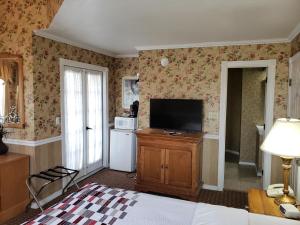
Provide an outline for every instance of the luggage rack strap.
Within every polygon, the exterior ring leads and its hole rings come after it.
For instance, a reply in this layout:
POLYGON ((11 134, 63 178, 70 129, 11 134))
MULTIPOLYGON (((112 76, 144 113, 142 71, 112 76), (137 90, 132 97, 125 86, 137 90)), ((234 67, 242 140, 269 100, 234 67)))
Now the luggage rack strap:
POLYGON ((39 173, 55 179, 56 181, 58 177, 58 179, 60 179, 65 177, 68 175, 62 176, 64 175, 57 175, 49 173, 47 172, 49 171, 44 172, 45 171, 43 171, 39 173))
POLYGON ((68 168, 61 166, 57 166, 52 169, 63 169, 67 171, 73 171, 70 173, 76 173, 80 171, 68 168))

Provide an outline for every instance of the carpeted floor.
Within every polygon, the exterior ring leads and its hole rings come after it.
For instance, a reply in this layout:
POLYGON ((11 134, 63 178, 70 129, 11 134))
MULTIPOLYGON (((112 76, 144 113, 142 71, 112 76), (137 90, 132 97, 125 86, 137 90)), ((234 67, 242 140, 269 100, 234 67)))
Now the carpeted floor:
MULTIPOLYGON (((247 204, 247 193, 243 192, 233 191, 226 191, 221 192, 202 189, 200 193, 199 200, 201 202, 238 208, 244 208, 247 204)), ((134 190, 135 180, 131 178, 127 173, 119 172, 106 169, 95 174, 84 180, 79 183, 80 187, 86 183, 92 182, 96 182, 100 184, 104 184, 109 186, 114 187, 122 188, 130 190, 134 190)), ((20 224, 37 215, 41 211, 37 210, 29 209, 27 212, 22 214, 17 217, 12 219, 5 223, 7 225, 13 225, 20 224)), ((73 186, 66 194, 55 199, 46 205, 44 208, 46 208, 56 203, 61 200, 67 195, 75 190, 73 186)))

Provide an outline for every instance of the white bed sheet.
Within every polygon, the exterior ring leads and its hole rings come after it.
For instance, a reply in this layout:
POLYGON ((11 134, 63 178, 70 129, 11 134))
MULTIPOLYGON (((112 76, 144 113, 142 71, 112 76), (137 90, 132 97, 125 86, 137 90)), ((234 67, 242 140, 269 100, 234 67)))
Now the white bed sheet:
POLYGON ((79 192, 73 194, 63 202, 59 203, 47 210, 42 214, 28 223, 32 225, 37 224, 55 224, 70 223, 80 225, 84 225, 90 220, 91 224, 100 225, 104 223, 116 225, 300 225, 299 221, 254 214, 249 213, 245 210, 232 208, 227 207, 187 201, 135 192, 109 188, 95 184, 89 184, 79 192), (104 205, 99 204, 104 202, 104 205))
POLYGON ((288 219, 277 217, 262 215, 258 214, 248 213, 249 223, 249 225, 300 225, 300 221, 288 219))
POLYGON ((181 200, 158 196, 140 193, 136 204, 132 207, 128 208, 126 217, 122 220, 118 220, 114 225, 191 225, 197 205, 197 203, 181 200))
POLYGON ((127 216, 123 219, 118 221, 113 225, 300 225, 299 221, 269 216, 249 213, 245 210, 221 206, 202 203, 198 203, 170 198, 140 193, 139 194, 137 205, 128 209, 127 216))
POLYGON ((195 203, 193 202, 145 194, 140 193, 138 198, 138 202, 127 211, 127 215, 124 219, 116 221, 115 225, 248 225, 248 212, 245 210, 213 205, 201 203, 195 203))
POLYGON ((232 208, 221 206, 206 204, 202 203, 198 203, 196 208, 192 225, 248 225, 248 212, 245 210, 232 208))

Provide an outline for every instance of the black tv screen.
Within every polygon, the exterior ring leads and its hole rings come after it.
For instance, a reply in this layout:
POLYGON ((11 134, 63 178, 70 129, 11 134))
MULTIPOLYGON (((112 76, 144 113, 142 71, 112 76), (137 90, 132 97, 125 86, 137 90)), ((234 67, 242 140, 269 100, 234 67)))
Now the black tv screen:
POLYGON ((171 130, 188 131, 202 131, 202 111, 203 101, 201 100, 172 99, 150 99, 150 128, 155 128, 171 130))

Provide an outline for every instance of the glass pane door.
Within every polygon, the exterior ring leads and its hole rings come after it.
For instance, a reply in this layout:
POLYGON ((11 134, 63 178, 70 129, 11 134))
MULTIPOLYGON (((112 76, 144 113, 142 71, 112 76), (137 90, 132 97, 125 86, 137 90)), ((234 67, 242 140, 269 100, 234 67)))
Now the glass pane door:
POLYGON ((102 167, 103 163, 102 159, 103 153, 103 87, 103 76, 102 72, 96 71, 86 70, 86 84, 87 102, 86 106, 87 112, 86 111, 87 117, 87 128, 86 126, 87 133, 87 172, 90 172, 98 168, 102 167))

